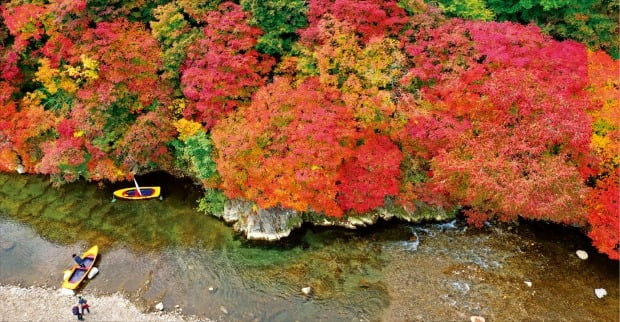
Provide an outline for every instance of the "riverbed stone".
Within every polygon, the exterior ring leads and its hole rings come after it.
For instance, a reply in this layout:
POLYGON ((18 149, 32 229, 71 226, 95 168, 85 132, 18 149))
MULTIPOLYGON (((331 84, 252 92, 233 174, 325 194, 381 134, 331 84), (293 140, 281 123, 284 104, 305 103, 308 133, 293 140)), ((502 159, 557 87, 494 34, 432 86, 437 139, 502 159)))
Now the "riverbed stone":
POLYGON ((604 297, 608 294, 607 293, 606 289, 602 288, 598 288, 596 289, 595 290, 595 294, 599 299, 604 297))
POLYGON ((15 242, 6 240, 0 240, 0 250, 6 251, 10 250, 16 246, 15 242))
POLYGON ((303 294, 308 295, 310 295, 311 291, 312 293, 312 288, 308 286, 309 287, 305 287, 301 289, 303 294))
POLYGON ((470 319, 471 322, 485 322, 485 318, 481 316, 471 316, 470 319))
POLYGON ((160 310, 158 311, 163 311, 164 307, 163 303, 161 302, 159 302, 159 303, 155 305, 155 309, 160 310))
POLYGON ((584 260, 588 259, 588 253, 586 251, 582 250, 578 250, 577 249, 576 254, 580 259, 584 260))

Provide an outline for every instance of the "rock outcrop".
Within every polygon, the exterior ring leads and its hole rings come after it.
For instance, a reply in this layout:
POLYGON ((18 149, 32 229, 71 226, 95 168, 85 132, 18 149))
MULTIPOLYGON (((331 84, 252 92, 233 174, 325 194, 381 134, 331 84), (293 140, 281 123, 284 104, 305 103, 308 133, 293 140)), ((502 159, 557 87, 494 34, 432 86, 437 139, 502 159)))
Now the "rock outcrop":
POLYGON ((262 209, 252 202, 238 199, 226 201, 223 212, 215 215, 228 223, 232 223, 234 230, 243 233, 247 239, 275 241, 288 236, 292 230, 299 227, 304 223, 309 223, 319 226, 338 226, 353 229, 375 224, 380 219, 388 220, 394 218, 410 222, 418 222, 426 220, 442 221, 454 218, 454 211, 448 212, 439 207, 431 207, 422 203, 418 204, 415 212, 392 205, 364 214, 339 218, 326 216, 314 213, 302 213, 294 210, 277 207, 266 209, 262 209))
POLYGON ((269 209, 262 209, 257 207, 254 203, 237 199, 229 200, 225 203, 224 211, 221 215, 222 219, 229 223, 234 223, 233 227, 236 231, 244 233, 248 239, 261 240, 278 240, 288 236, 293 229, 302 225, 301 215, 299 212, 278 207, 269 209))

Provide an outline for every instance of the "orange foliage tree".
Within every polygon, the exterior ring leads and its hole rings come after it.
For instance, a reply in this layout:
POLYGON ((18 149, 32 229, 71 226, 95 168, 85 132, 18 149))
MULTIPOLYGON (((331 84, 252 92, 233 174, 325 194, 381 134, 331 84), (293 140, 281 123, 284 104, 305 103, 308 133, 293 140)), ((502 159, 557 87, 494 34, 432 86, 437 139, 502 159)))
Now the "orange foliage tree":
POLYGON ((7 171, 14 171, 18 164, 18 156, 13 147, 12 136, 11 132, 16 114, 16 105, 11 96, 15 90, 7 81, 0 81, 0 170, 7 171))
POLYGON ((350 109, 344 104, 338 91, 320 83, 318 78, 311 76, 294 88, 289 78, 279 78, 257 92, 250 106, 239 110, 213 128, 213 140, 217 150, 217 168, 222 177, 221 187, 229 198, 243 198, 255 201, 260 206, 264 208, 280 206, 301 211, 313 211, 332 216, 340 216, 347 210, 362 212, 382 206, 386 195, 397 195, 402 155, 399 150, 387 137, 378 135, 371 131, 359 131, 350 109))
POLYGON ((620 81, 617 77, 620 73, 620 65, 604 52, 588 52, 588 74, 590 95, 592 103, 596 108, 592 112, 593 119, 592 148, 599 161, 594 188, 588 195, 586 202, 588 213, 588 222, 591 228, 588 234, 597 248, 613 259, 620 259, 620 207, 618 191, 620 172, 620 81))
POLYGON ((225 119, 213 128, 213 138, 217 151, 216 163, 222 178, 222 189, 229 198, 239 197, 255 201, 259 206, 266 208, 280 206, 302 211, 315 211, 334 216, 343 214, 335 199, 339 190, 336 182, 339 174, 339 168, 345 159, 352 155, 357 135, 351 113, 341 102, 339 93, 320 84, 316 78, 310 78, 296 87, 291 87, 291 79, 279 78, 257 92, 250 106, 242 109, 225 119))
MULTIPOLYGON (((34 93, 23 98, 19 103, 14 113, 9 118, 2 131, 5 137, 5 142, 9 142, 8 147, 18 157, 19 161, 24 167, 25 171, 34 173, 37 166, 41 159, 42 155, 40 144, 46 141, 52 136, 54 126, 57 118, 52 112, 45 110, 41 103, 40 97, 34 93)), ((16 106, 10 103, 6 106, 10 112, 16 106)))

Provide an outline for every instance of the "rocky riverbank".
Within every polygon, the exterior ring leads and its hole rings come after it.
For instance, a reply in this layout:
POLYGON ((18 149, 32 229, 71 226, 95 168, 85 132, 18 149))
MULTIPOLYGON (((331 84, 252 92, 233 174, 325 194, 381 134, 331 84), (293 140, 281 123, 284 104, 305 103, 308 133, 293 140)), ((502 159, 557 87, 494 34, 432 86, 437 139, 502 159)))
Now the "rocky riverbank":
MULTIPOLYGON (((0 321, 64 321, 77 320, 71 311, 72 306, 77 303, 77 296, 63 294, 58 290, 46 289, 38 287, 25 288, 14 286, 0 286, 0 321)), ((87 293, 81 293, 83 297, 87 299, 92 313, 85 313, 84 321, 164 321, 168 322, 177 321, 212 321, 210 320, 184 316, 176 312, 145 312, 123 296, 116 294, 109 296, 97 296, 87 293)))

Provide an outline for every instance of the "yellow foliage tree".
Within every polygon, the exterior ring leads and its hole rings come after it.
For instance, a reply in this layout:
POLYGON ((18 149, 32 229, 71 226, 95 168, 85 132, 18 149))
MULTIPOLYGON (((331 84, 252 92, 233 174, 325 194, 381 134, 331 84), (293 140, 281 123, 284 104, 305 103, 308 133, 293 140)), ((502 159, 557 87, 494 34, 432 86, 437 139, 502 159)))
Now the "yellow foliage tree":
POLYGON ((179 137, 182 141, 186 141, 187 139, 195 134, 202 129, 202 125, 200 123, 189 120, 183 118, 172 123, 179 133, 179 137))

